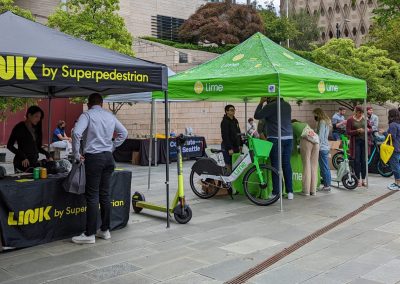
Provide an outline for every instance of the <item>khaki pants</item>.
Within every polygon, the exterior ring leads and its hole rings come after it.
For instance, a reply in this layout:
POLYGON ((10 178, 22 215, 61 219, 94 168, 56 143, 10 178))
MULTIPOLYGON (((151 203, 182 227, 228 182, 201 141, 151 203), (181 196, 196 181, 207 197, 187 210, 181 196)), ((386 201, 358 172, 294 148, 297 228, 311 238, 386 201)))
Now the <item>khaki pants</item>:
POLYGON ((302 180, 302 191, 306 194, 315 193, 317 187, 318 169, 319 148, 319 144, 315 144, 309 141, 304 138, 300 138, 300 151, 302 162, 303 167, 302 180))

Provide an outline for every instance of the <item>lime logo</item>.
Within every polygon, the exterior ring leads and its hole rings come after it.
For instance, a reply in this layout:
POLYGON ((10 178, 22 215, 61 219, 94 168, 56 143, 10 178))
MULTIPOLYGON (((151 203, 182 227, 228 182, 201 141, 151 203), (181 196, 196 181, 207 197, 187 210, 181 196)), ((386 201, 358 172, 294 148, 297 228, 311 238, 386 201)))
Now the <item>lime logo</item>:
POLYGON ((239 54, 235 56, 234 56, 232 60, 233 61, 238 61, 242 59, 245 55, 243 54, 239 54))
POLYGON ((255 65, 255 68, 258 68, 262 66, 262 64, 259 64, 255 65))
POLYGON ((318 89, 321 94, 323 94, 325 91, 325 85, 324 81, 320 81, 318 85, 318 89))
POLYGON ((331 84, 327 83, 323 82, 325 81, 320 81, 318 84, 318 89, 321 94, 325 93, 326 92, 337 92, 339 91, 339 87, 340 86, 331 84))
POLYGON ((204 88, 202 83, 199 81, 197 81, 194 86, 194 90, 196 94, 200 94, 202 93, 204 88))

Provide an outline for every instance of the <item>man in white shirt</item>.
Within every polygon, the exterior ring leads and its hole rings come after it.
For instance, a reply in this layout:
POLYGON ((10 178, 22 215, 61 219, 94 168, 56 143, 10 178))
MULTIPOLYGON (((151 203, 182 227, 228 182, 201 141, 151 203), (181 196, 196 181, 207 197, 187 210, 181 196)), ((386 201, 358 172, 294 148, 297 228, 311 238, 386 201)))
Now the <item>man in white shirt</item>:
POLYGON ((86 181, 85 194, 87 205, 86 216, 87 214, 86 231, 80 235, 72 238, 72 242, 82 244, 90 244, 95 243, 95 236, 105 239, 110 239, 111 237, 109 230, 110 226, 110 219, 111 203, 109 190, 110 188, 110 179, 115 167, 115 163, 112 154, 116 147, 120 146, 127 137, 127 130, 117 119, 113 114, 107 111, 102 108, 103 100, 101 94, 95 93, 89 96, 88 103, 89 110, 83 113, 79 118, 75 125, 72 137, 72 143, 73 153, 76 160, 85 162, 86 181), (100 229, 96 234, 97 226, 97 219, 99 204, 100 203, 101 218, 102 220, 100 229), (83 140, 83 155, 79 152, 83 140), (113 141, 114 131, 117 135, 113 141))

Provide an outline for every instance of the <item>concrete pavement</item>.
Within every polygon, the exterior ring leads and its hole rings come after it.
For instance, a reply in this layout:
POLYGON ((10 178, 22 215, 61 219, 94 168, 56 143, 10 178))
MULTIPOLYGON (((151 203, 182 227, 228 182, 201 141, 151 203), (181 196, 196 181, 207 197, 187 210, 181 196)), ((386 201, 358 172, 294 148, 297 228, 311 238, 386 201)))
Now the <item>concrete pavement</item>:
MULTIPOLYGON (((97 240, 95 245, 74 245, 68 239, 34 247, 0 254, 0 283, 7 283, 194 283, 222 283, 245 271, 306 236, 377 197, 387 192, 386 186, 392 182, 392 178, 384 178, 374 175, 370 179, 370 188, 351 191, 334 188, 331 193, 318 193, 316 197, 307 197, 296 195, 294 201, 284 200, 284 212, 279 212, 279 202, 269 207, 261 207, 251 204, 245 197, 235 196, 233 201, 227 195, 206 200, 197 199, 191 191, 188 180, 192 161, 184 161, 184 170, 186 195, 193 212, 193 219, 187 225, 180 225, 172 220, 170 229, 166 229, 166 222, 164 214, 144 209, 140 215, 132 213, 127 228, 112 232, 112 240, 97 240)), ((396 193, 314 240, 249 280, 249 283, 400 283, 400 219, 400 195, 396 193)), ((131 192, 142 191, 148 201, 165 203, 164 165, 152 168, 152 190, 147 190, 147 167, 120 164, 133 172, 131 192)), ((171 165, 171 199, 176 191, 176 163, 171 165)))

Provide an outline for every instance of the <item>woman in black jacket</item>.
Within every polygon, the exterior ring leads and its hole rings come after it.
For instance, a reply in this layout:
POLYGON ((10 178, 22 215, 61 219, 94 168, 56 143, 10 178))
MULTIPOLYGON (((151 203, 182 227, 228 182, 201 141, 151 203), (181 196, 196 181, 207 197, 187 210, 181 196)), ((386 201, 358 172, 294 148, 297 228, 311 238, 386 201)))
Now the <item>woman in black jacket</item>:
POLYGON ((221 133, 222 137, 221 150, 223 150, 224 159, 226 165, 231 167, 232 163, 232 154, 240 152, 240 148, 242 144, 239 134, 240 132, 239 122, 235 117, 235 107, 232 105, 225 105, 225 114, 222 120, 221 125, 221 133))
POLYGON ((49 153, 42 148, 42 120, 44 116, 43 110, 37 106, 30 106, 27 111, 25 120, 15 125, 10 136, 6 147, 15 155, 13 162, 15 171, 32 172, 34 167, 40 166, 38 161, 40 152, 45 155, 47 159, 51 159, 49 153), (18 148, 15 147, 15 143, 17 143, 18 148))

